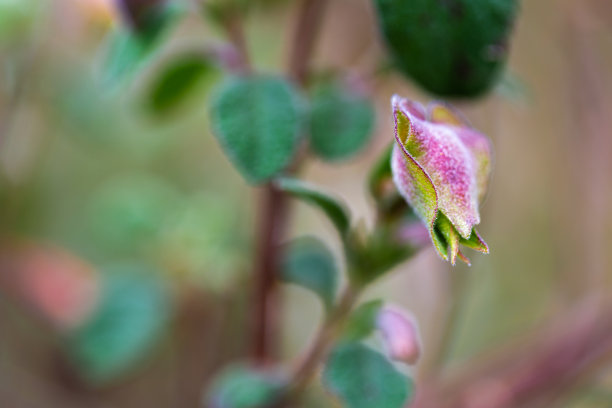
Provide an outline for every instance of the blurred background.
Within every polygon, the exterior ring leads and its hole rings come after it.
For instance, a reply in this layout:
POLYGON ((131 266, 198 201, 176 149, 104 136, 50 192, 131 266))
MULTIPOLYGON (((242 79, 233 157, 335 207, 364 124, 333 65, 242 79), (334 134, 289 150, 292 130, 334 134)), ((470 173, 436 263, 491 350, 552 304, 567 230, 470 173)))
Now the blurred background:
MULTIPOLYGON (((259 189, 248 186, 228 161, 209 130, 207 94, 218 73, 211 71, 181 107, 163 115, 152 114, 147 91, 160 69, 177 52, 223 41, 219 28, 204 21, 195 11, 186 14, 133 82, 114 87, 105 82, 100 67, 118 14, 111 0, 0 0, 0 407, 196 407, 209 381, 222 366, 245 357, 248 347, 250 276, 259 189)), ((561 339, 569 333, 588 335, 591 328, 603 326, 588 311, 606 309, 612 288, 612 5, 608 1, 524 0, 512 37, 509 64, 494 92, 476 102, 456 102, 475 127, 491 137, 495 146, 494 173, 479 229, 492 251, 488 256, 471 255, 473 265, 452 267, 438 258, 429 246, 376 284, 365 297, 383 296, 414 312, 421 326, 425 355, 417 371, 440 365, 449 381, 467 365, 486 371, 493 365, 530 357, 532 339, 561 339)), ((304 165, 303 177, 344 198, 355 217, 372 226, 374 214, 365 186, 369 169, 390 142, 394 131, 388 102, 394 93, 424 102, 432 98, 392 70, 376 77, 370 88, 378 112, 373 140, 356 160, 331 164, 313 158, 304 165)), ((312 66, 323 71, 368 72, 386 58, 371 2, 364 0, 330 0, 312 66)), ((297 7, 293 1, 274 1, 254 11, 245 22, 246 40, 256 67, 264 71, 284 70, 297 7)), ((551 388, 555 398, 542 405, 512 403, 506 406, 611 407, 612 398, 612 330, 606 329, 595 346, 575 340, 580 346, 599 351, 563 390, 551 388)), ((279 356, 289 362, 309 343, 323 311, 315 298, 296 286, 282 287, 282 342, 279 356)), ((289 237, 312 233, 342 253, 330 224, 312 208, 294 202, 289 237)), ((470 407, 495 408, 486 398, 505 392, 503 380, 477 385, 470 407)), ((571 369, 548 365, 554 371, 571 369)))

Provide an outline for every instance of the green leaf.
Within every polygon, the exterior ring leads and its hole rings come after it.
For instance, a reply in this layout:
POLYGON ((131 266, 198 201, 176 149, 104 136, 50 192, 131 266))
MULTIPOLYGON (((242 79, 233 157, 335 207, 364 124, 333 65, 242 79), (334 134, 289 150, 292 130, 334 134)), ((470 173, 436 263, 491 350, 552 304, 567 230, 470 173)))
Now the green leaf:
POLYGON ((95 243, 97 247, 105 253, 120 256, 132 255, 148 248, 154 243, 169 217, 181 202, 181 198, 172 187, 158 178, 140 176, 124 176, 120 179, 109 181, 92 194, 90 207, 87 214, 88 238, 95 243))
POLYGON ((400 373, 393 366, 383 355, 360 343, 345 343, 338 346, 331 354, 327 362, 323 376, 323 380, 328 390, 342 400, 347 408, 370 408, 374 407, 389 408, 400 408, 404 406, 413 393, 413 385, 411 380, 400 373))
POLYGON ((319 296, 327 309, 333 304, 338 284, 338 270, 334 261, 333 255, 326 245, 319 240, 313 237, 302 237, 290 243, 283 260, 281 271, 281 279, 286 282, 295 284, 311 290, 319 296))
POLYGON ((314 186, 294 178, 283 177, 277 180, 276 184, 279 189, 291 194, 304 201, 319 207, 328 217, 334 225, 342 237, 347 236, 350 226, 350 220, 347 209, 336 199, 319 190, 314 186))
POLYGON ((142 29, 138 31, 131 30, 126 27, 120 27, 110 34, 103 66, 103 82, 106 86, 115 87, 136 72, 152 58, 168 29, 182 11, 175 1, 168 1, 159 5, 155 12, 151 12, 142 29))
POLYGON ((47 5, 48 1, 32 0, 2 0, 0 3, 0 45, 15 45, 20 44, 23 40, 28 38, 35 26, 35 24, 41 13, 47 5))
POLYGON ((385 191, 385 184, 392 181, 391 158, 394 142, 391 142, 387 148, 382 153, 370 171, 368 179, 368 186, 370 194, 378 201, 383 198, 385 191))
POLYGON ((370 101, 358 93, 342 87, 336 84, 327 84, 318 87, 314 92, 311 102, 310 125, 310 140, 313 151, 322 158, 328 160, 336 160, 350 157, 362 149, 370 139, 375 121, 375 111, 370 101))
POLYGON ((217 408, 256 408, 265 406, 273 402, 276 397, 283 386, 283 382, 279 379, 265 373, 259 372, 247 367, 243 367, 239 366, 230 368, 224 371, 215 381, 207 398, 207 406, 211 406, 217 408))
POLYGON ((212 78, 217 73, 217 69, 202 55, 194 54, 189 54, 178 57, 165 67, 152 85, 148 94, 148 106, 153 113, 160 114, 166 114, 174 110, 182 104, 199 89, 202 84, 211 82, 206 80, 212 78))
POLYGON ((168 321, 169 305, 166 293, 160 282, 151 275, 152 270, 140 265, 120 265, 105 270, 105 280, 99 305, 93 315, 84 325, 69 336, 67 344, 67 351, 84 377, 93 383, 103 383, 109 381, 122 374, 143 359, 160 337, 168 321))
POLYGON ((250 76, 248 77, 236 77, 223 83, 211 103, 211 121, 214 133, 230 159, 246 179, 253 183, 263 182, 277 174, 289 164, 298 146, 302 120, 302 108, 299 96, 291 84, 282 78, 270 76, 250 76))
POLYGON ((508 39, 518 8, 516 0, 456 0, 450 1, 428 0, 375 0, 383 35, 399 69, 431 93, 443 96, 474 97, 487 91, 496 82, 507 58, 508 52, 508 39))
POLYGON ((346 325, 343 338, 348 341, 356 341, 361 340, 369 336, 375 329, 377 315, 383 304, 383 300, 378 299, 366 302, 358 306, 352 313, 346 325))

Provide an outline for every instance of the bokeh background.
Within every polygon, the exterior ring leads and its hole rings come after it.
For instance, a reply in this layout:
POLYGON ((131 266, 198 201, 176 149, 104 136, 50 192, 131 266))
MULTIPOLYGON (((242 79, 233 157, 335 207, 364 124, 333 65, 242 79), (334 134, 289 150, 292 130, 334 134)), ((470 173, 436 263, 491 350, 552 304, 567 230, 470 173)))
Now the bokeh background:
MULTIPOLYGON (((244 357, 248 348, 250 271, 260 190, 247 185, 225 157, 209 129, 207 98, 214 74, 179 109, 167 115, 152 115, 147 104, 147 89, 166 60, 179 50, 222 42, 221 31, 194 12, 183 19, 137 79, 112 90, 101 79, 100 67, 109 34, 118 17, 111 0, 0 0, 0 407, 196 407, 211 377, 226 364, 244 357)), ((440 364, 449 377, 466 365, 483 367, 505 355, 517 360, 529 355, 528 338, 542 338, 541 329, 553 324, 570 330, 576 310, 608 303, 612 284, 612 4, 608 1, 523 0, 512 40, 508 69, 492 94, 473 102, 456 102, 475 126, 491 137, 495 146, 495 168, 479 229, 491 248, 490 256, 472 255, 473 266, 449 267, 429 247, 376 284, 365 296, 386 298, 414 312, 420 323, 425 353, 416 371, 440 364)), ((343 198, 355 216, 372 226, 374 214, 365 183, 369 169, 393 138, 389 101, 394 92, 426 103, 431 98, 396 72, 385 71, 371 82, 370 91, 376 104, 377 122, 373 140, 357 159, 331 164, 312 159, 305 164, 302 176, 343 198)), ((387 58, 369 0, 334 0, 329 3, 313 61, 315 69, 353 73, 368 72, 387 58)), ((278 1, 255 11, 246 22, 246 38, 256 67, 265 71, 284 70, 297 7, 293 2, 278 1)), ((282 344, 278 354, 287 361, 299 354, 312 337, 322 312, 315 298, 298 287, 282 287, 282 344)), ((612 373, 606 363, 612 349, 598 355, 587 371, 544 407, 612 407, 612 373)), ((294 202, 289 237, 312 233, 322 238, 340 255, 340 246, 329 223, 312 208, 294 202)), ((480 389, 499 392, 498 383, 480 389)), ((473 407, 493 408, 481 399, 473 407)))

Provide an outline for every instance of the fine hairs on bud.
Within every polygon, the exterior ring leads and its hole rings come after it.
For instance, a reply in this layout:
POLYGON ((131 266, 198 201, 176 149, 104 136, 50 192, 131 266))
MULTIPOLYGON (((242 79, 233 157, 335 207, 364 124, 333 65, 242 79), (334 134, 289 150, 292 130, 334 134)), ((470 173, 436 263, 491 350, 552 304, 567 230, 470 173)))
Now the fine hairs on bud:
POLYGON ((378 329, 381 333, 387 353, 392 360, 399 361, 412 365, 417 362, 421 354, 421 341, 416 318, 410 313, 396 307, 386 306, 382 308, 377 316, 376 323, 378 329))

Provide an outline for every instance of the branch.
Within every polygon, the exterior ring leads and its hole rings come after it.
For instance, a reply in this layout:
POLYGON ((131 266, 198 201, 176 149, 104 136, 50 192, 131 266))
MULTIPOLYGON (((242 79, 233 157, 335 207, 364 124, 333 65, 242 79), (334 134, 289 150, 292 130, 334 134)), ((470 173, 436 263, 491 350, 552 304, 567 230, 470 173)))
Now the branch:
MULTIPOLYGON (((265 187, 263 200, 261 206, 261 221, 256 235, 260 240, 257 249, 254 272, 255 288, 253 315, 253 336, 252 341, 253 347, 252 354, 255 361, 260 364, 264 364, 270 360, 270 356, 275 348, 274 342, 278 332, 278 293, 276 286, 279 254, 278 249, 287 223, 288 213, 288 206, 285 195, 276 189, 272 184, 268 183, 265 187)), ((307 74, 308 64, 314 47, 316 36, 326 0, 303 0, 296 29, 290 62, 288 69, 288 75, 301 85, 305 85, 307 74)), ((288 168, 290 173, 297 171, 306 154, 301 150, 288 168)), ((240 42, 244 48, 244 40, 241 31, 234 28, 235 44, 239 48, 240 42)))
POLYGON ((302 0, 296 29, 293 42, 289 63, 289 76, 299 84, 303 86, 306 84, 308 77, 309 62, 313 53, 314 47, 321 24, 321 22, 327 1, 325 0, 302 0))
POLYGON ((612 308, 594 309, 591 304, 571 316, 564 315, 556 326, 536 336, 537 340, 521 347, 513 347, 511 351, 486 367, 474 372, 471 367, 459 372, 454 382, 435 385, 415 402, 414 408, 513 408, 564 392, 568 387, 593 374, 593 370, 605 361, 612 359, 612 322, 609 318, 612 308))

